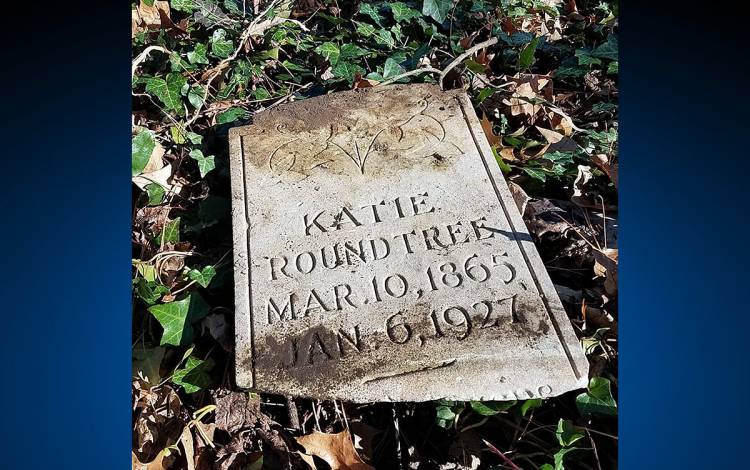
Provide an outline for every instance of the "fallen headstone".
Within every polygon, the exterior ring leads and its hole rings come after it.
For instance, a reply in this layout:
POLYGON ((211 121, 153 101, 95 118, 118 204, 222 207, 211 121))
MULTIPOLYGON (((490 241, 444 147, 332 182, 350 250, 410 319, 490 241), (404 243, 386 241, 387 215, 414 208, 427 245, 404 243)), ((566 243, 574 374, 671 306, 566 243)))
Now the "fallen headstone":
POLYGON ((469 102, 463 91, 444 92, 434 85, 397 85, 342 92, 280 106, 255 115, 254 124, 230 130, 236 297, 236 376, 239 387, 277 394, 355 401, 422 401, 443 398, 459 400, 509 400, 550 397, 587 385, 588 363, 469 102))

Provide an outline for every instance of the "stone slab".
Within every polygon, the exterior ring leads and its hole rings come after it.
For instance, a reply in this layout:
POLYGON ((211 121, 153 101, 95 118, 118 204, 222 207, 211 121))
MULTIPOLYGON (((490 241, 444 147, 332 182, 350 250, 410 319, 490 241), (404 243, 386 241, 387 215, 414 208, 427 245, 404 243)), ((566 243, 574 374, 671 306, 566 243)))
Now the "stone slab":
POLYGON ((331 94, 285 105, 257 114, 252 125, 230 129, 236 302, 236 377, 238 386, 269 393, 360 402, 379 401, 423 401, 443 398, 459 400, 511 400, 554 396, 587 385, 588 362, 509 191, 467 96, 461 91, 443 92, 434 85, 396 85, 331 94))

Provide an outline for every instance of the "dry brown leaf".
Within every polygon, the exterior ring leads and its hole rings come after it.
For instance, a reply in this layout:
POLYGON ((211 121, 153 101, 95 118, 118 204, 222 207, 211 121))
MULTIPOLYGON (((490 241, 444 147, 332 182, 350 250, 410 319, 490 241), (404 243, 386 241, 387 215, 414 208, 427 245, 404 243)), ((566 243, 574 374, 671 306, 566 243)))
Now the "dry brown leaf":
POLYGON ((617 190, 618 186, 618 163, 612 164, 606 154, 597 154, 592 157, 592 160, 600 170, 602 170, 610 179, 614 185, 617 190))
POLYGON ((162 27, 174 27, 170 17, 170 11, 169 2, 164 0, 155 0, 151 6, 148 5, 141 0, 137 8, 131 11, 131 33, 133 37, 139 32, 144 31, 160 29, 162 27))
POLYGON ((598 276, 606 277, 604 286, 607 294, 611 296, 615 295, 617 292, 617 279, 618 257, 618 249, 605 249, 607 248, 599 250, 594 248, 593 252, 595 260, 594 273, 598 276))
POLYGON ((523 215, 530 198, 521 187, 512 181, 508 181, 508 186, 511 193, 519 211, 523 215))
POLYGON ((536 157, 540 156, 547 152, 553 152, 557 151, 562 152, 573 152, 578 148, 578 144, 571 138, 557 132, 537 126, 535 126, 542 136, 547 140, 548 144, 544 146, 541 150, 534 155, 536 157))
MULTIPOLYGON (((364 462, 359 456, 354 448, 350 434, 347 430, 336 434, 321 433, 317 432, 296 438, 297 442, 304 448, 308 456, 312 455, 320 458, 326 462, 333 470, 374 470, 374 468, 364 462)), ((304 459, 309 465, 311 459, 304 459)), ((310 467, 315 469, 314 463, 310 467)))
POLYGON ((164 450, 158 454, 156 458, 150 462, 144 463, 140 462, 138 458, 135 453, 131 452, 132 458, 132 470, 165 470, 169 468, 173 459, 164 455, 164 450))
POLYGON ((501 137, 495 134, 493 130, 493 125, 484 113, 480 122, 483 130, 488 141, 491 147, 495 147, 499 145, 502 146, 502 141, 501 137))

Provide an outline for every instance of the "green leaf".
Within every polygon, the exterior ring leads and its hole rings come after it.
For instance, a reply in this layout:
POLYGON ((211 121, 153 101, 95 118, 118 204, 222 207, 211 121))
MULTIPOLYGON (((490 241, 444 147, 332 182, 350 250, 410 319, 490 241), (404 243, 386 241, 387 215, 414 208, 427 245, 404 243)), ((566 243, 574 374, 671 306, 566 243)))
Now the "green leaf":
POLYGON ((554 456, 554 460, 555 464, 554 466, 554 470, 565 470, 564 465, 564 458, 566 454, 572 451, 576 450, 576 448, 561 448, 554 456))
POLYGON ((395 40, 392 34, 389 30, 383 29, 379 29, 375 38, 376 43, 387 46, 389 48, 393 48, 395 45, 395 40))
POLYGON ((431 17, 437 22, 442 24, 445 20, 449 11, 452 7, 452 0, 423 0, 422 15, 431 17))
POLYGON ((214 364, 212 359, 204 360, 199 359, 191 355, 187 360, 184 367, 177 369, 172 376, 172 382, 177 385, 182 387, 186 393, 194 393, 211 385, 211 379, 209 372, 213 367, 214 364))
POLYGON ((226 59, 231 55, 234 49, 233 41, 226 39, 226 31, 222 29, 217 29, 213 34, 211 38, 211 51, 214 56, 221 59, 226 59))
POLYGON ((141 131, 132 138, 132 176, 136 176, 142 173, 148 162, 156 146, 156 143, 152 131, 141 131))
POLYGON ((491 401, 487 402, 471 401, 470 404, 473 411, 483 416, 492 416, 509 409, 518 402, 514 400, 512 401, 491 401))
POLYGON ((166 193, 165 189, 159 184, 155 183, 146 184, 145 189, 148 199, 147 205, 151 206, 155 206, 161 204, 163 200, 166 193))
POLYGON ((557 426, 556 435, 561 446, 568 447, 577 441, 584 437, 583 431, 580 427, 573 425, 572 421, 560 419, 557 426))
POLYGON ((481 90, 477 98, 478 104, 481 104, 484 100, 493 95, 498 89, 490 87, 488 87, 481 90))
POLYGON ((202 43, 197 43, 192 51, 188 52, 187 55, 188 61, 192 64, 209 64, 209 61, 207 57, 207 46, 202 43))
POLYGON ((245 109, 233 107, 228 109, 217 115, 216 120, 217 124, 224 124, 233 122, 241 118, 243 119, 248 117, 250 115, 245 109))
POLYGON ((175 10, 188 13, 192 13, 197 8, 193 2, 193 0, 170 0, 170 7, 175 10))
POLYGON ((204 88, 200 85, 193 85, 188 92, 188 100, 194 108, 198 109, 203 105, 204 95, 205 97, 205 92, 204 88))
POLYGON ((530 400, 525 400, 523 404, 521 405, 520 410, 522 416, 526 416, 527 412, 535 409, 541 407, 543 403, 543 399, 528 399, 530 400))
POLYGON ((578 65, 599 65, 602 63, 600 59, 592 56, 590 50, 584 49, 578 49, 575 51, 575 55, 578 59, 578 65))
POLYGON ((337 45, 331 42, 326 42, 315 48, 315 52, 319 54, 325 58, 334 67, 338 61, 339 57, 341 53, 337 45))
POLYGON ((137 377, 141 376, 149 384, 154 385, 158 384, 161 380, 160 368, 161 362, 165 354, 166 349, 162 347, 146 348, 142 347, 138 347, 132 350, 133 366, 133 376, 137 377))
POLYGON ((361 66, 348 62, 340 61, 332 70, 334 77, 344 79, 349 83, 353 82, 354 78, 357 73, 364 75, 365 71, 361 66))
POLYGON ((195 149, 188 154, 191 158, 197 161, 201 177, 201 178, 205 178, 206 174, 215 168, 215 163, 213 155, 209 156, 204 156, 201 150, 195 149))
POLYGON ((169 289, 165 286, 153 281, 148 281, 143 278, 139 278, 134 281, 134 290, 136 295, 144 302, 148 305, 152 305, 160 299, 165 294, 169 292, 169 289))
POLYGON ((168 110, 176 112, 178 114, 182 114, 184 111, 182 107, 181 95, 181 91, 187 82, 185 78, 178 73, 168 73, 166 79, 156 78, 151 78, 147 80, 146 87, 146 92, 154 95, 163 103, 168 110))
POLYGON ((538 468, 540 469, 538 470, 554 470, 554 467, 550 464, 544 464, 538 468))
POLYGON ((536 37, 520 52, 518 64, 520 69, 527 69, 533 64, 534 60, 534 56, 537 46, 539 42, 539 37, 536 37))
POLYGON ((468 59, 463 62, 463 63, 469 70, 477 74, 484 74, 485 72, 485 66, 484 66, 473 60, 469 59, 468 59))
POLYGON ((415 9, 412 8, 401 2, 396 2, 388 4, 392 12, 395 21, 399 23, 402 22, 407 22, 414 18, 417 18, 421 16, 421 13, 415 9))
POLYGON ((618 40, 616 36, 610 35, 605 43, 602 44, 592 51, 591 55, 595 57, 617 61, 618 59, 618 40))
POLYGON ((373 19, 373 20, 377 25, 382 27, 382 22, 383 18, 379 13, 377 9, 368 3, 362 3, 360 7, 359 13, 364 14, 368 16, 373 19))
POLYGON ((340 59, 345 60, 355 58, 357 58, 368 55, 371 52, 354 44, 349 43, 347 44, 343 44, 340 49, 340 59))
POLYGON ((365 23, 357 23, 357 34, 358 34, 362 36, 369 37, 375 34, 376 28, 373 26, 369 24, 365 23))
POLYGON ((180 217, 179 217, 167 222, 160 235, 156 243, 162 244, 162 239, 164 243, 176 243, 180 241, 180 217))
POLYGON ((587 392, 580 394, 576 399, 576 404, 581 414, 589 415, 590 414, 617 415, 617 405, 611 393, 611 385, 608 379, 600 377, 595 377, 590 380, 587 392))
POLYGON ((188 273, 188 279, 195 281, 204 288, 207 288, 213 278, 216 274, 215 266, 206 266, 201 270, 195 269, 191 269, 188 273))
POLYGON ((542 171, 536 168, 530 168, 526 167, 522 169, 529 175, 529 176, 542 182, 546 182, 546 174, 542 171))
POLYGON ((404 72, 404 70, 394 58, 390 57, 386 60, 384 67, 383 76, 384 79, 388 79, 404 72))
POLYGON ((167 344, 177 346, 184 346, 190 344, 193 338, 193 330, 191 324, 203 318, 208 314, 209 307, 198 293, 194 292, 180 300, 164 304, 160 304, 149 307, 149 311, 161 325, 164 331, 159 345, 167 344))
POLYGON ((614 62, 610 62, 607 69, 607 73, 610 74, 618 74, 619 68, 619 62, 617 61, 612 61, 614 62))

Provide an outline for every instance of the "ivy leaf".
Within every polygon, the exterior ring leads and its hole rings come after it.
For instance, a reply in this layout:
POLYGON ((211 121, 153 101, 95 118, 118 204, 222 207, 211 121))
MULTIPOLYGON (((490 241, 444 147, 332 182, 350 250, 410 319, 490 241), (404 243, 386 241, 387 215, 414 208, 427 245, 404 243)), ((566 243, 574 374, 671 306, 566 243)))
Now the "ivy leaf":
POLYGON ((617 415, 617 405, 611 394, 611 385, 608 379, 600 377, 595 377, 590 380, 587 392, 580 394, 576 399, 576 404, 580 412, 585 415, 592 414, 617 415))
POLYGON ((532 65, 534 61, 534 56, 537 46, 539 42, 539 37, 534 37, 530 43, 520 52, 518 64, 520 69, 526 69, 532 65))
POLYGON ((132 138, 132 176, 136 176, 142 173, 146 166, 155 148, 156 144, 152 131, 141 131, 132 138))
POLYGON ((223 29, 217 29, 213 34, 211 40, 211 53, 218 58, 223 59, 228 58, 234 49, 233 41, 226 39, 226 31, 223 29))
POLYGON ((404 70, 394 58, 390 57, 386 61, 384 65, 383 78, 388 79, 404 72, 404 70))
POLYGON ((177 346, 184 346, 190 344, 193 338, 193 330, 191 324, 205 317, 209 310, 208 306, 199 294, 194 292, 181 300, 168 303, 151 306, 148 310, 157 320, 161 325, 164 331, 159 345, 167 344, 177 346))
POLYGON ((357 23, 357 34, 358 34, 362 36, 369 37, 375 34, 376 28, 373 26, 369 24, 365 23, 357 23))
POLYGON ((188 279, 195 281, 204 288, 207 288, 211 281, 215 277, 216 273, 214 266, 206 266, 201 270, 195 269, 191 269, 188 273, 188 279))
POLYGON ((554 470, 565 470, 564 463, 564 458, 566 454, 572 451, 576 450, 576 448, 561 448, 558 452, 554 454, 554 460, 555 464, 554 466, 554 470))
POLYGON ((214 364, 212 359, 204 360, 199 359, 191 355, 187 360, 184 367, 177 369, 172 376, 172 382, 177 385, 182 387, 186 393, 194 393, 211 385, 211 379, 209 372, 213 367, 214 364))
POLYGON ((392 12, 395 21, 399 23, 402 22, 407 22, 414 18, 417 18, 421 16, 420 12, 410 7, 404 3, 400 2, 396 2, 388 4, 392 12))
POLYGON ((154 281, 149 281, 143 278, 138 278, 134 283, 134 290, 136 295, 144 302, 148 305, 152 305, 160 299, 163 295, 169 293, 169 288, 154 281))
POLYGON ((541 407, 543 403, 543 399, 528 399, 530 400, 525 400, 523 404, 521 405, 520 410, 522 416, 526 416, 527 412, 537 408, 541 407))
POLYGON ((216 120, 217 124, 225 124, 233 122, 241 118, 247 118, 250 114, 245 110, 241 108, 233 107, 217 115, 216 120))
POLYGON ((146 92, 154 95, 163 103, 168 110, 176 112, 178 114, 182 114, 184 111, 182 107, 181 96, 181 91, 187 82, 185 78, 181 74, 173 72, 168 74, 165 79, 159 78, 151 78, 147 80, 146 87, 146 92))
POLYGON ((201 178, 205 178, 206 174, 215 168, 215 163, 213 155, 208 156, 204 156, 201 150, 195 149, 188 154, 191 158, 197 161, 201 178))
POLYGON ((577 441, 584 437, 584 435, 580 427, 573 425, 572 421, 560 419, 557 426, 556 435, 561 446, 568 447, 577 441))
POLYGON ((337 63, 340 55, 340 51, 337 45, 331 42, 326 42, 315 48, 315 52, 319 54, 325 58, 333 66, 337 63))
POLYGON ((340 49, 340 59, 343 60, 362 57, 368 55, 370 52, 354 44, 343 44, 340 49))
POLYGON ((437 22, 442 24, 445 20, 449 11, 452 6, 452 0, 423 0, 422 15, 431 17, 437 22))
POLYGON ((610 74, 618 74, 619 70, 619 62, 617 61, 612 61, 614 62, 610 62, 607 69, 607 73, 610 74))
POLYGON ((353 82, 354 78, 357 73, 364 74, 365 70, 361 66, 348 62, 340 61, 332 70, 334 77, 344 79, 349 82, 353 82))
POLYGON ((199 109, 203 105, 204 95, 205 97, 205 92, 204 88, 200 85, 192 86, 188 92, 188 100, 194 108, 199 109))
POLYGON ((546 182, 546 174, 542 171, 536 168, 530 168, 526 167, 528 168, 523 168, 524 172, 526 172, 529 176, 542 182, 546 182))
POLYGON ((389 48, 393 48, 395 45, 395 40, 391 32, 385 29, 380 29, 375 37, 376 43, 387 46, 389 48))
POLYGON ((492 416, 509 409, 518 402, 514 400, 512 401, 491 401, 487 402, 471 401, 470 404, 474 412, 483 416, 492 416))
POLYGON ((196 43, 194 50, 187 53, 188 61, 192 64, 209 64, 209 61, 206 55, 207 53, 207 46, 202 43, 196 43))
POLYGON ((192 0, 170 0, 170 7, 175 10, 187 13, 192 13, 196 8, 196 7, 192 0))
POLYGON ((176 243, 180 241, 180 216, 174 219, 167 222, 162 230, 162 231, 157 241, 160 245, 163 239, 163 243, 176 243))
POLYGON ((610 35, 605 43, 602 44, 591 52, 591 56, 595 57, 612 60, 614 61, 618 60, 618 40, 616 36, 610 35))
POLYGON ((379 13, 377 9, 370 4, 366 3, 362 3, 360 7, 359 13, 364 14, 368 16, 373 19, 373 20, 378 26, 382 27, 382 22, 383 18, 379 13))
POLYGON ((145 189, 148 199, 147 205, 152 206, 161 204, 163 200, 166 193, 165 189, 159 184, 155 183, 146 184, 145 189))
POLYGON ((577 49, 575 52, 575 57, 578 57, 578 65, 599 65, 602 63, 600 59, 592 56, 590 50, 584 49, 577 49))

